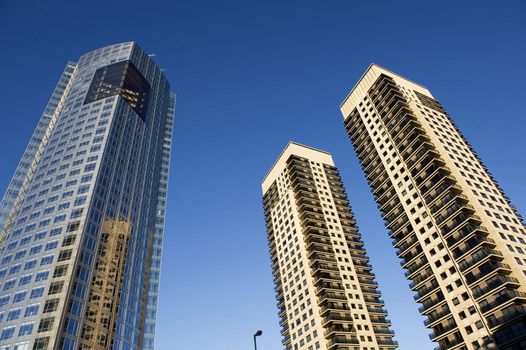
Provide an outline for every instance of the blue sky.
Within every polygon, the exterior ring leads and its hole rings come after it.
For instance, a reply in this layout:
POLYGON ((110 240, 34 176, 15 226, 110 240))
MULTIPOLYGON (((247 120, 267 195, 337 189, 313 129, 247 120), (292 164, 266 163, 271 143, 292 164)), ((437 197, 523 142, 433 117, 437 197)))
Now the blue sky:
POLYGON ((0 6, 0 94, 2 102, 0 136, 0 189, 4 190, 67 60, 75 60, 86 51, 117 42, 135 40, 151 54, 166 73, 178 97, 157 334, 157 349, 225 350, 250 349, 254 330, 263 329, 259 350, 276 350, 281 346, 262 209, 260 182, 287 142, 292 140, 330 151, 341 171, 401 348, 405 350, 433 349, 408 286, 342 124, 338 105, 372 61, 424 85, 441 101, 522 214, 526 214, 526 170, 524 106, 526 99, 526 3, 522 1, 324 1, 131 1, 1 1, 0 6))

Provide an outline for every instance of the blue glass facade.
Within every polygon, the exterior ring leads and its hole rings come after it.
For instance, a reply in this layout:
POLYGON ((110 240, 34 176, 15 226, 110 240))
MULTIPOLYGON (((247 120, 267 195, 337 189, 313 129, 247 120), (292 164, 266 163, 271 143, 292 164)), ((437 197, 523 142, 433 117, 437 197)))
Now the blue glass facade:
POLYGON ((0 349, 139 349, 153 342, 166 192, 175 100, 165 77, 149 56, 136 44, 129 42, 101 48, 82 56, 76 64, 68 65, 70 77, 60 97, 61 102, 54 113, 57 122, 47 127, 48 137, 44 142, 34 142, 42 150, 40 155, 32 158, 33 171, 24 175, 24 183, 18 190, 14 204, 5 206, 6 216, 0 268, 0 349))

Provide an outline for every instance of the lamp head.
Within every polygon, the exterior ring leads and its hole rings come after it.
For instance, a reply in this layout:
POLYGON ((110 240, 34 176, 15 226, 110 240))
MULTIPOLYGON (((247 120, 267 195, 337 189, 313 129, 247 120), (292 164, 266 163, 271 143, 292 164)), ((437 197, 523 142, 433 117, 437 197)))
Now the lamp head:
POLYGON ((254 335, 255 337, 260 336, 262 335, 262 331, 260 330, 258 330, 254 335))

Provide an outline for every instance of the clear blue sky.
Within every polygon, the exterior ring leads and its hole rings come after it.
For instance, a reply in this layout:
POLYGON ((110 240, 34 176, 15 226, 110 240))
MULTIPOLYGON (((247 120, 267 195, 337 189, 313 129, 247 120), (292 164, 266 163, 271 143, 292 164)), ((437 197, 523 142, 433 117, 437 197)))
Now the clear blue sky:
POLYGON ((0 93, 1 107, 0 148, 0 187, 3 192, 67 60, 74 60, 89 50, 117 42, 133 40, 155 56, 178 95, 165 244, 156 348, 160 350, 250 350, 253 332, 259 328, 265 333, 259 339, 260 350, 278 350, 281 346, 261 202, 260 182, 289 139, 332 152, 346 185, 402 350, 433 349, 413 298, 342 125, 339 104, 372 61, 427 86, 444 105, 522 214, 526 214, 526 170, 524 104, 526 100, 526 3, 522 1, 358 1, 239 1, 76 1, 5 1, 0 2, 0 93))

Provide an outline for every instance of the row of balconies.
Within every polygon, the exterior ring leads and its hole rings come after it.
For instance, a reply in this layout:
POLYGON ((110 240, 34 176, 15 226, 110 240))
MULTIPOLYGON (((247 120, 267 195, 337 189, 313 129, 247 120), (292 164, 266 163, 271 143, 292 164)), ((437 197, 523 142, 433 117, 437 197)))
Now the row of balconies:
POLYGON ((440 320, 446 316, 451 314, 451 312, 447 303, 440 308, 440 310, 435 310, 431 312, 427 315, 427 319, 424 322, 425 326, 427 327, 431 326, 436 322, 440 320))
POLYGON ((369 304, 372 304, 385 305, 385 304, 384 300, 379 298, 378 296, 370 295, 364 295, 364 301, 369 304))
POLYGON ((482 223, 481 219, 477 215, 464 213, 460 213, 462 214, 457 216, 452 220, 448 221, 445 225, 440 228, 443 237, 447 238, 448 235, 452 233, 457 229, 464 224, 469 221, 473 223, 476 223, 480 225, 482 223))
POLYGON ((464 242, 466 238, 471 237, 477 236, 481 239, 485 237, 489 234, 484 227, 480 226, 477 224, 473 224, 468 222, 467 224, 460 228, 456 230, 449 233, 446 239, 447 244, 451 249, 463 242, 464 242))
POLYGON ((327 328, 324 332, 324 336, 327 338, 335 334, 342 334, 354 332, 352 325, 346 324, 335 324, 327 328))
POLYGON ((419 284, 426 281, 432 276, 434 276, 434 274, 431 268, 429 267, 428 267, 424 270, 422 270, 412 278, 412 282, 409 285, 410 289, 414 290, 419 284))
POLYGON ((457 200, 455 202, 435 216, 435 219, 438 225, 440 226, 449 219, 462 212, 467 215, 470 213, 474 213, 475 211, 474 207, 468 204, 464 201, 457 200))
POLYGON ((456 331, 447 336, 442 339, 438 340, 438 344, 440 345, 433 350, 442 350, 446 349, 451 350, 457 349, 461 350, 462 349, 461 345, 465 342, 459 331, 456 331))
POLYGON ((413 274, 420 270, 423 266, 429 265, 428 261, 424 255, 423 254, 420 258, 410 264, 406 266, 407 271, 403 274, 408 278, 411 279, 413 274))
POLYGON ((409 119, 398 125, 392 130, 391 134, 394 144, 398 144, 402 142, 407 139, 411 139, 421 134, 425 134, 425 132, 422 128, 420 124, 416 121, 412 119, 409 119))
POLYGON ((470 284, 477 282, 486 278, 491 274, 498 272, 499 270, 503 273, 507 274, 511 273, 511 268, 509 265, 499 262, 489 261, 477 267, 476 271, 471 271, 465 275, 466 281, 470 284))
POLYGON ((518 288, 520 285, 519 281, 515 278, 506 276, 497 275, 488 280, 483 282, 479 285, 473 288, 473 294, 475 298, 479 298, 496 289, 506 286, 512 288, 518 288))
POLYGON ((389 230, 390 232, 390 236, 396 235, 397 232, 404 227, 409 224, 410 224, 410 222, 405 212, 402 212, 397 219, 387 223, 386 226, 389 230))
POLYGON ((310 265, 312 266, 318 262, 338 263, 334 256, 334 253, 322 252, 312 252, 309 254, 309 258, 311 262, 310 265))
POLYGON ((426 298, 421 301, 422 306, 419 307, 419 312, 423 314, 428 314, 435 308, 441 305, 445 302, 445 299, 443 294, 441 290, 438 290, 437 293, 431 295, 427 298, 426 298))
POLYGON ((398 256, 403 260, 400 263, 401 266, 405 266, 410 263, 414 259, 423 253, 423 248, 419 245, 415 245, 411 250, 407 250, 403 253, 405 254, 399 254, 401 253, 399 249, 397 251, 398 256))
POLYGON ((340 292, 345 290, 343 285, 339 282, 321 282, 316 288, 316 294, 318 295, 323 292, 327 292, 334 291, 340 292))
POLYGON ((384 308, 371 305, 367 305, 367 310, 370 314, 371 313, 383 314, 384 316, 387 315, 387 310, 384 309, 384 308))
POLYGON ((359 345, 359 339, 353 336, 334 336, 327 341, 328 350, 338 349, 342 346, 348 345, 350 344, 355 345, 359 345))
POLYGON ((427 283, 423 285, 419 288, 418 287, 417 292, 414 296, 414 299, 417 301, 422 299, 424 298, 430 293, 440 287, 436 279, 433 278, 427 283))
POLYGON ((435 213, 440 212, 443 208, 451 204, 452 201, 457 200, 468 202, 468 198, 466 196, 459 192, 455 190, 451 189, 452 190, 445 191, 443 192, 444 196, 439 196, 436 201, 434 201, 432 205, 429 206, 430 212, 435 213))
POLYGON ((399 152, 403 152, 405 151, 409 148, 413 149, 412 148, 416 145, 420 145, 426 142, 430 143, 431 141, 429 137, 425 134, 420 134, 413 138, 410 138, 401 143, 397 144, 399 152))
POLYGON ((347 302, 343 303, 326 302, 321 308, 320 314, 323 316, 324 314, 332 312, 341 312, 350 311, 350 308, 347 302))
POLYGON ((404 237, 400 240, 398 241, 394 240, 394 246, 400 248, 397 250, 401 253, 397 253, 398 255, 403 254, 404 251, 411 247, 415 244, 419 242, 417 236, 413 233, 408 235, 404 237))
POLYGON ((392 191, 388 191, 387 196, 383 197, 386 199, 382 202, 384 203, 379 203, 379 201, 377 201, 377 207, 381 212, 386 214, 387 215, 394 209, 401 205, 401 204, 400 200, 396 196, 396 192, 393 187, 392 191))
POLYGON ((499 261, 503 261, 503 254, 493 249, 491 249, 486 247, 482 247, 476 251, 469 256, 460 261, 459 266, 461 271, 464 272, 474 267, 478 264, 486 260, 486 259, 490 259, 499 261))
POLYGON ((526 307, 523 305, 517 305, 511 308, 507 308, 507 312, 502 314, 499 316, 491 315, 493 316, 487 318, 489 326, 493 328, 493 327, 497 327, 505 324, 519 317, 526 317, 526 307))
POLYGON ((426 205, 431 206, 437 200, 445 194, 451 191, 461 192, 461 189, 453 182, 448 178, 446 178, 444 182, 443 180, 440 185, 431 190, 424 196, 424 201, 428 204, 426 205))
POLYGON ((454 179, 450 175, 449 171, 444 169, 438 169, 432 177, 420 185, 418 186, 420 190, 424 197, 429 193, 436 187, 438 187, 441 183, 445 182, 454 183, 454 179))
POLYGON ((485 313, 497 307, 499 307, 513 300, 521 299, 522 301, 526 303, 526 293, 520 291, 514 290, 505 290, 500 293, 490 302, 481 303, 481 312, 485 313))
POLYGON ((331 301, 347 301, 347 297, 346 296, 343 292, 341 293, 330 292, 326 291, 322 291, 318 296, 318 304, 320 304, 331 301))
POLYGON ((388 226, 389 226, 390 223, 398 221, 395 219, 398 219, 401 215, 405 213, 405 212, 404 208, 400 205, 398 206, 386 214, 382 214, 382 218, 386 221, 388 226))
POLYGON ((404 102, 399 100, 392 111, 388 118, 383 119, 390 119, 385 122, 386 129, 390 132, 393 129, 400 123, 408 119, 414 119, 414 117, 411 113, 411 111, 404 102))
POLYGON ((457 328, 457 325, 453 317, 452 317, 433 327, 433 331, 429 334, 429 338, 434 341, 435 341, 440 337, 446 334, 452 330, 457 328))
POLYGON ((467 239, 463 242, 452 249, 453 257, 456 259, 460 259, 477 248, 484 247, 489 248, 493 248, 496 246, 494 240, 488 237, 477 235, 473 235, 467 239))
POLYGON ((414 123, 408 128, 407 128, 396 134, 391 133, 392 139, 394 144, 400 144, 404 143, 404 141, 408 140, 412 140, 416 138, 421 135, 425 135, 426 133, 425 132, 420 125, 415 125, 414 123))

